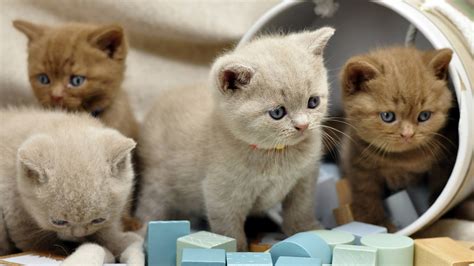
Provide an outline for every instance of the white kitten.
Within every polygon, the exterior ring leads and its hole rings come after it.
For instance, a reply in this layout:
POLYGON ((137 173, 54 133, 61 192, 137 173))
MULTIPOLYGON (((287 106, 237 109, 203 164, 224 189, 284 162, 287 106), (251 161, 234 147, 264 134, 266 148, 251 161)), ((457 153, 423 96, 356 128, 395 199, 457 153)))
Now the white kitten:
POLYGON ((321 123, 327 113, 328 90, 327 75, 322 56, 323 50, 334 31, 331 27, 284 36, 262 37, 217 59, 213 66, 210 77, 210 89, 193 87, 167 91, 159 97, 158 101, 146 118, 141 133, 139 152, 144 164, 143 182, 136 215, 145 221, 207 214, 212 231, 236 238, 239 250, 245 250, 247 246, 244 230, 244 223, 248 215, 261 213, 283 201, 283 230, 287 235, 319 227, 319 223, 315 220, 313 196, 321 150, 321 123))
POLYGON ((120 256, 130 246, 143 240, 134 233, 122 233, 120 217, 132 188, 133 176, 130 159, 130 152, 135 146, 135 142, 112 129, 105 129, 100 122, 86 114, 70 114, 28 109, 0 110, 0 227, 0 234, 0 253, 5 254, 15 248, 25 251, 34 250, 68 251, 71 242, 96 242, 109 250, 116 256, 120 256))

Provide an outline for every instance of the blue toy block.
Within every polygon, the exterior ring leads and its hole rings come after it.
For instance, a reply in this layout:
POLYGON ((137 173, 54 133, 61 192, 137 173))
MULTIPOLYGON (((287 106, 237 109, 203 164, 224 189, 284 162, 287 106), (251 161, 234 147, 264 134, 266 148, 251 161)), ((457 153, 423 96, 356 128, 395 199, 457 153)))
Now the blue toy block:
POLYGON ((333 249, 333 253, 332 266, 355 266, 359 265, 370 266, 377 266, 377 249, 375 248, 362 246, 348 245, 338 245, 333 249))
POLYGON ((361 237, 373 234, 382 233, 387 233, 387 229, 384 227, 379 226, 360 222, 350 222, 352 223, 345 224, 332 229, 333 230, 347 232, 353 234, 355 237, 355 244, 360 245, 360 239, 361 237))
POLYGON ((297 257, 290 257, 283 256, 279 257, 275 265, 276 266, 296 266, 294 265, 303 266, 321 266, 321 259, 317 258, 297 257))
POLYGON ((193 248, 216 249, 223 249, 227 252, 235 252, 237 249, 236 244, 236 240, 232 238, 228 237, 205 231, 200 231, 195 233, 187 235, 183 237, 178 238, 176 243, 177 249, 176 265, 181 266, 180 261, 181 263, 182 250, 185 248, 193 248))
POLYGON ((188 248, 184 248, 182 254, 181 266, 226 266, 226 254, 225 250, 221 249, 208 249, 188 248))
POLYGON ((228 252, 227 255, 227 266, 273 266, 272 259, 270 253, 245 252, 228 252))
POLYGON ((190 234, 190 221, 153 221, 148 224, 145 246, 147 257, 147 265, 152 266, 176 266, 176 242, 178 238, 190 234))
POLYGON ((270 255, 271 253, 273 263, 276 263, 277 259, 281 256, 298 257, 304 257, 317 258, 321 259, 321 263, 331 263, 332 251, 328 244, 321 238, 315 234, 311 232, 302 232, 294 235, 272 246, 270 250, 270 255))

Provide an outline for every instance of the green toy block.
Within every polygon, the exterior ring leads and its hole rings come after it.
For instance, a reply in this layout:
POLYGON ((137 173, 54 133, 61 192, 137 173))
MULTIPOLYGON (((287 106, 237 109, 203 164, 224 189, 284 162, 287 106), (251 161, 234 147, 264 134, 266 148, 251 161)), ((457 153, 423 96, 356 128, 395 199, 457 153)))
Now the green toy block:
POLYGON ((176 261, 177 266, 181 266, 182 250, 185 248, 215 249, 223 249, 228 252, 236 252, 236 241, 235 239, 220 235, 205 231, 201 231, 191 234, 178 238, 176 244, 177 248, 176 261))
POLYGON ((336 245, 349 245, 354 243, 355 241, 355 236, 350 233, 341 231, 321 230, 312 230, 314 231, 309 231, 313 233, 314 233, 324 240, 331 248, 332 251, 336 245))
POLYGON ((411 238, 402 235, 394 234, 375 234, 362 237, 360 241, 362 245, 375 248, 378 250, 377 255, 377 266, 383 266, 398 265, 411 266, 413 265, 414 251, 414 242, 411 238))
POLYGON ((332 266, 359 266, 361 265, 366 266, 377 266, 377 249, 375 248, 362 246, 348 245, 338 245, 333 249, 333 253, 332 266))

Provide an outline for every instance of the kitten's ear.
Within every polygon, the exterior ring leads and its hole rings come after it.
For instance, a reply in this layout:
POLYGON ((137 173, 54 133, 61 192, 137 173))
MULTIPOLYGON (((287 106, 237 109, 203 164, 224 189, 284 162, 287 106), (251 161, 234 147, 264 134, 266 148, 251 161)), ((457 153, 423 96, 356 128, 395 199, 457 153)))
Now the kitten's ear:
POLYGON ((95 30, 90 34, 88 39, 90 44, 95 47, 106 53, 111 59, 121 60, 125 59, 127 52, 127 44, 125 38, 124 30, 121 26, 117 25, 108 25, 106 26, 102 26, 95 30))
POLYGON ((13 22, 13 26, 18 30, 25 34, 30 42, 33 41, 39 37, 44 33, 45 29, 45 27, 22 20, 14 20, 13 22))
POLYGON ((44 135, 37 135, 30 138, 22 144, 18 150, 17 155, 19 171, 22 171, 26 177, 33 181, 41 184, 47 182, 47 178, 45 170, 52 165, 53 161, 47 154, 54 146, 54 140, 50 136, 44 135))
POLYGON ((448 48, 444 48, 444 49, 437 50, 426 52, 425 51, 424 58, 430 68, 434 71, 435 75, 438 79, 445 80, 447 77, 449 64, 452 58, 453 51, 452 50, 448 48))
POLYGON ((377 65, 369 59, 364 57, 354 57, 348 61, 342 71, 341 80, 343 92, 347 95, 353 94, 358 92, 366 88, 366 82, 373 79, 381 73, 377 65))
POLYGON ((129 160, 131 152, 136 146, 136 142, 133 140, 124 136, 117 131, 112 129, 106 129, 104 133, 99 136, 101 142, 105 148, 106 156, 105 154, 107 160, 111 165, 113 169, 123 169, 126 165, 127 160, 129 160))
POLYGON ((309 32, 299 33, 293 35, 298 43, 303 45, 309 49, 314 55, 318 56, 322 55, 325 47, 330 39, 335 33, 335 29, 331 27, 324 27, 317 30, 309 32))
POLYGON ((255 73, 255 71, 252 67, 248 66, 238 63, 232 63, 221 66, 217 72, 217 85, 220 91, 224 93, 232 92, 243 87, 244 86, 250 83, 251 80, 255 73))

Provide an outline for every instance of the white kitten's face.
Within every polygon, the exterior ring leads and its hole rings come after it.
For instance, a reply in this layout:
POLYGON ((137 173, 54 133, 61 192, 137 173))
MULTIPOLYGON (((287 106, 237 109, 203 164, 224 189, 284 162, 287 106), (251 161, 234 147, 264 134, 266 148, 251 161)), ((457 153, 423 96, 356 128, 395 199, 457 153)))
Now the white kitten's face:
MULTIPOLYGON (((302 40, 301 36, 295 35, 279 39, 268 39, 258 40, 223 58, 216 65, 214 71, 220 92, 218 96, 218 107, 224 123, 236 137, 250 144, 254 144, 261 148, 270 149, 280 145, 295 145, 314 133, 320 127, 321 123, 327 112, 328 94, 327 74, 320 54, 314 54, 311 45, 305 45, 308 38, 314 39, 322 36, 311 33, 305 33, 307 38, 302 40)), ((323 47, 330 36, 320 43, 323 47)))
POLYGON ((33 137, 31 141, 24 144, 19 152, 19 188, 25 206, 40 227, 45 230, 55 231, 62 240, 78 240, 97 231, 106 225, 119 221, 132 185, 133 173, 131 167, 129 150, 134 146, 134 142, 121 136, 115 136, 123 147, 113 147, 113 144, 108 145, 102 142, 101 137, 88 136, 84 135, 79 137, 69 136, 63 139, 53 139, 48 136, 33 137), (111 149, 117 149, 111 153, 111 149))

